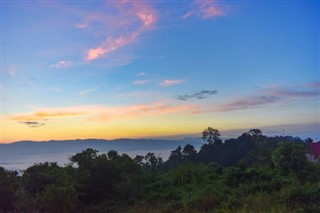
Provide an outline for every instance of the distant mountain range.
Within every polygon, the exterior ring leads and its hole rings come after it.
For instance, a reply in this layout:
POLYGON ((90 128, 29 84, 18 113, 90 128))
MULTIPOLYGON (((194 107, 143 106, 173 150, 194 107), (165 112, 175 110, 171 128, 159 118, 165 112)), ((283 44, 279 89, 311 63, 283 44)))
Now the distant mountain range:
POLYGON ((128 151, 135 151, 162 150, 175 149, 179 145, 183 147, 187 144, 191 144, 197 147, 201 146, 203 143, 202 141, 194 139, 195 140, 189 139, 175 140, 149 139, 117 139, 113 140, 95 139, 87 139, 65 140, 36 141, 22 141, 16 142, 9 144, 2 144, 2 152, 6 154, 17 155, 44 154, 50 153, 73 152, 78 152, 82 150, 87 148, 91 148, 96 149, 101 152, 107 152, 110 150, 114 150, 123 152, 128 151))
POLYGON ((68 157, 76 153, 78 153, 87 148, 92 148, 97 150, 101 153, 106 153, 111 150, 115 150, 120 153, 128 153, 132 158, 137 154, 143 155, 148 152, 152 152, 160 154, 165 159, 169 156, 170 152, 180 146, 183 148, 186 144, 191 144, 198 150, 204 142, 200 139, 196 138, 185 138, 187 139, 175 140, 151 139, 117 139, 113 140, 95 139, 58 140, 44 141, 21 141, 8 144, 0 144, 0 166, 10 169, 24 169, 34 164, 47 161, 51 162, 56 161, 61 164, 68 162, 68 157))

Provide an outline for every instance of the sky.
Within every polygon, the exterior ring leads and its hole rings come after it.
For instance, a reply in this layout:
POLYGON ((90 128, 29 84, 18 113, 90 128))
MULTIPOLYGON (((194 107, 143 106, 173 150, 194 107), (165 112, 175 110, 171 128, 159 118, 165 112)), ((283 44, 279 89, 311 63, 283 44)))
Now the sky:
POLYGON ((320 139, 320 74, 319 63, 320 1, 266 1, 166 0, 68 1, 29 1, 1 0, 1 143, 7 143, 22 140, 53 140, 95 138, 107 139, 124 138, 147 138, 200 136, 203 129, 210 126, 219 130, 224 135, 231 134, 232 130, 259 128, 264 132, 276 135, 285 134, 320 139))

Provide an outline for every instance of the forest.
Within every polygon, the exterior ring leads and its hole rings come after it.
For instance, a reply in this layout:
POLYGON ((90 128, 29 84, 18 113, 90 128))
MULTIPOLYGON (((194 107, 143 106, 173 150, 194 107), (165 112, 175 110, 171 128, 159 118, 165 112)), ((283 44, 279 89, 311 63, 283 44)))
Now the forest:
POLYGON ((209 127, 202 132, 202 137, 205 142, 198 151, 190 144, 171 150, 171 154, 166 161, 152 153, 148 153, 144 156, 138 154, 134 159, 125 154, 120 155, 114 150, 97 150, 89 148, 70 157, 67 165, 61 166, 54 162, 46 162, 33 165, 21 173, 17 171, 10 171, 0 167, 0 213, 18 213, 22 212, 39 213, 70 213, 137 212, 141 213, 146 212, 245 212, 320 212, 320 162, 309 162, 306 155, 308 151, 306 145, 311 139, 303 140, 297 137, 287 136, 266 136, 258 129, 252 129, 236 138, 221 140, 219 130, 209 127), (98 151, 106 153, 101 155, 98 151))

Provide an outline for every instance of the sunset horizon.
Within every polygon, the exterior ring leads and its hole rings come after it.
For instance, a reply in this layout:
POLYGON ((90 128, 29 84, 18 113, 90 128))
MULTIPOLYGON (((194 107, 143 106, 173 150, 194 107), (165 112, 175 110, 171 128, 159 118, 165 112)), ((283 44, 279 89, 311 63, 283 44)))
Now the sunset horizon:
POLYGON ((320 124, 319 19, 319 1, 263 2, 195 0, 179 2, 173 1, 103 1, 87 2, 53 1, 1 1, 1 144, 25 140, 40 141, 97 138, 105 139, 128 138, 168 138, 200 136, 203 129, 210 126, 216 128, 226 137, 232 137, 234 132, 258 128, 268 135, 289 135, 320 140, 320 124))
MULTIPOLYGON (((307 124, 292 124, 272 126, 254 127, 241 128, 233 129, 218 129, 221 134, 221 138, 224 140, 239 136, 243 133, 245 133, 252 129, 258 129, 262 131, 263 135, 270 136, 270 137, 275 136, 283 137, 287 136, 298 137, 304 140, 310 138, 314 141, 320 141, 319 131, 320 125, 316 123, 311 123, 307 124)), ((46 138, 48 137, 40 138, 33 138, 31 139, 23 137, 17 139, 12 141, 3 141, 2 144, 7 144, 24 141, 44 142, 49 141, 56 141, 89 140, 93 139, 96 140, 106 140, 129 139, 149 139, 174 140, 196 140, 200 142, 204 142, 201 138, 201 132, 207 127, 203 127, 201 130, 199 127, 198 131, 185 133, 167 134, 143 134, 137 133, 137 135, 132 135, 126 136, 121 132, 116 135, 116 134, 112 137, 98 137, 94 136, 88 137, 84 136, 79 138, 79 134, 73 136, 46 138)))

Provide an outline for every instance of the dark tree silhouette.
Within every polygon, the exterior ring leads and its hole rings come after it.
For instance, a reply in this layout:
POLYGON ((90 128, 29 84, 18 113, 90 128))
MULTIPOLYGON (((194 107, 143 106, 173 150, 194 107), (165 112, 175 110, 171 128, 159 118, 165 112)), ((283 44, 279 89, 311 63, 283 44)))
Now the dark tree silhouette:
POLYGON ((216 142, 220 141, 222 140, 218 137, 221 136, 218 130, 211 127, 209 127, 205 129, 202 133, 202 139, 207 142, 209 143, 207 144, 212 144, 216 142))
POLYGON ((84 150, 80 153, 78 153, 75 155, 69 158, 71 162, 72 163, 76 163, 81 168, 85 168, 89 169, 91 167, 94 160, 97 156, 98 150, 92 149, 93 148, 89 148, 85 150, 84 150))
POLYGON ((196 162, 197 155, 197 151, 195 149, 193 145, 187 144, 188 145, 184 145, 186 146, 184 147, 182 152, 184 160, 192 162, 196 162))
POLYGON ((262 136, 262 131, 259 129, 250 129, 248 133, 250 135, 253 137, 258 137, 262 136))
POLYGON ((107 154, 109 159, 113 160, 117 158, 118 157, 120 156, 118 155, 117 151, 113 150, 110 150, 107 154))
POLYGON ((171 152, 169 159, 164 163, 161 158, 153 153, 149 153, 144 156, 136 156, 134 160, 127 154, 119 155, 114 149, 105 154, 98 154, 97 150, 87 149, 70 157, 71 163, 63 167, 55 163, 47 163, 36 164, 23 171, 21 176, 16 172, 6 170, 0 167, 0 213, 29 212, 59 213, 90 212, 96 213, 107 212, 236 212, 240 211, 271 212, 320 212, 320 192, 319 188, 320 176, 320 164, 316 162, 307 162, 305 144, 312 139, 304 141, 298 138, 278 136, 273 137, 263 136, 261 130, 253 129, 236 138, 231 138, 222 142, 219 131, 210 127, 203 131, 203 139, 208 142, 202 145, 198 153, 193 145, 188 144, 183 147, 179 146, 171 152))
POLYGON ((8 171, 3 168, 4 167, 0 167, 0 212, 13 212, 14 207, 14 203, 16 199, 16 193, 19 187, 18 178, 18 173, 15 171, 8 171))

